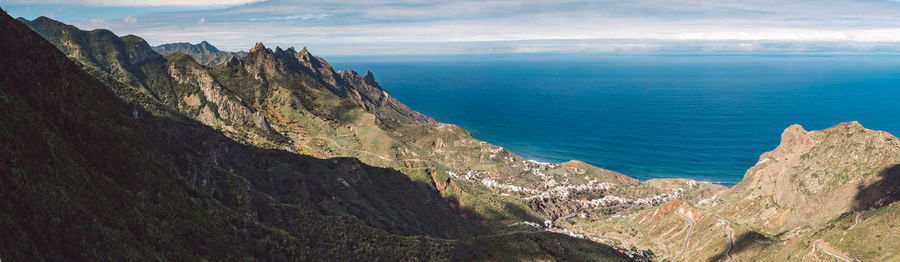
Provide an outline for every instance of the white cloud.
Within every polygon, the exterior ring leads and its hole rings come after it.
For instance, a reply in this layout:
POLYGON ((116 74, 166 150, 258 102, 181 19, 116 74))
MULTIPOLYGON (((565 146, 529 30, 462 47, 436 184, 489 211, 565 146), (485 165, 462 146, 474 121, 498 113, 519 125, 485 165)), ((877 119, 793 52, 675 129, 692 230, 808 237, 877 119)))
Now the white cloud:
POLYGON ((718 51, 755 52, 861 50, 889 50, 900 45, 900 3, 883 1, 813 0, 784 1, 780 0, 676 0, 621 1, 617 0, 542 0, 524 1, 502 0, 485 1, 465 0, 438 2, 411 0, 377 0, 361 1, 337 0, 296 3, 284 0, 272 0, 239 7, 149 14, 141 16, 141 23, 111 22, 114 31, 121 34, 137 34, 154 44, 207 40, 225 50, 249 49, 255 42, 315 47, 322 54, 373 54, 513 52, 694 52, 706 50, 718 51))
POLYGON ((123 17, 122 21, 129 24, 133 24, 137 23, 137 18, 135 16, 127 15, 123 17))
POLYGON ((88 25, 93 28, 109 28, 110 26, 110 20, 105 17, 101 16, 96 16, 98 17, 94 17, 87 20, 88 25))
POLYGON ((195 7, 210 6, 230 6, 248 4, 262 1, 264 0, 9 0, 8 3, 25 4, 78 4, 98 6, 155 6, 191 6, 195 7))

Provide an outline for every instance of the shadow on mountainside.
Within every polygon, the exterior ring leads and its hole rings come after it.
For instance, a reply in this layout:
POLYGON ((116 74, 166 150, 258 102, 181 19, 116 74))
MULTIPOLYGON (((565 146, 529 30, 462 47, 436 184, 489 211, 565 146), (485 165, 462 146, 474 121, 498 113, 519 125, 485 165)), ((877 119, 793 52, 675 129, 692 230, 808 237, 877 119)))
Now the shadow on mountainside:
MULTIPOLYGON (((249 189, 268 195, 278 202, 313 210, 324 215, 350 215, 367 225, 400 235, 428 235, 446 238, 456 238, 472 236, 477 230, 463 220, 453 216, 453 210, 441 201, 440 195, 434 190, 423 190, 406 175, 394 169, 370 166, 354 158, 342 158, 322 159, 275 149, 264 149, 235 142, 218 131, 189 119, 177 120, 147 115, 148 122, 169 133, 170 144, 187 146, 181 150, 197 150, 213 168, 226 170, 247 180, 249 189)), ((219 196, 234 188, 214 179, 201 178, 187 178, 195 184, 205 184, 210 194, 224 202, 228 198, 219 196)))
MULTIPOLYGON (((13 261, 122 260, 228 261, 232 260, 301 261, 329 260, 416 261, 452 260, 467 247, 442 237, 471 239, 471 225, 455 215, 435 191, 418 189, 408 176, 396 170, 369 166, 350 158, 321 159, 278 150, 258 148, 233 141, 220 132, 158 104, 140 106, 122 101, 48 42, 0 10, 0 58, 0 128, 0 211, 0 247, 0 257, 13 261)), ((513 238, 503 243, 515 241, 576 243, 581 245, 558 245, 553 249, 532 248, 521 257, 541 257, 585 251, 585 257, 609 256, 624 261, 617 253, 586 253, 593 250, 610 251, 610 247, 589 241, 546 234, 535 234, 534 239, 513 238)), ((521 252, 489 249, 503 259, 516 256, 521 252)))
MULTIPOLYGON (((421 190, 428 192, 436 192, 443 200, 457 215, 470 222, 481 227, 480 229, 486 229, 485 227, 497 226, 489 223, 498 223, 502 226, 505 221, 513 220, 519 222, 526 221, 540 223, 544 220, 531 212, 525 207, 488 196, 473 194, 454 192, 454 188, 444 187, 436 184, 434 180, 425 181, 416 179, 413 179, 421 190)), ((454 183, 448 177, 446 181, 443 185, 454 183)))
POLYGON ((463 241, 462 261, 632 261, 613 248, 605 245, 599 245, 595 242, 585 239, 565 237, 557 233, 544 231, 540 232, 514 232, 506 234, 500 234, 481 236, 469 239, 463 241))
POLYGON ((860 211, 887 205, 900 199, 900 164, 897 164, 883 170, 878 174, 881 179, 867 186, 861 185, 858 186, 858 192, 853 202, 853 207, 854 211, 860 211))
MULTIPOLYGON (((747 231, 735 237, 733 250, 731 254, 735 257, 739 256, 742 251, 749 249, 753 247, 760 248, 764 248, 774 243, 773 240, 759 233, 752 231, 747 231)), ((723 242, 725 247, 722 252, 708 259, 707 261, 727 261, 727 256, 725 252, 727 252, 727 242, 723 242)))

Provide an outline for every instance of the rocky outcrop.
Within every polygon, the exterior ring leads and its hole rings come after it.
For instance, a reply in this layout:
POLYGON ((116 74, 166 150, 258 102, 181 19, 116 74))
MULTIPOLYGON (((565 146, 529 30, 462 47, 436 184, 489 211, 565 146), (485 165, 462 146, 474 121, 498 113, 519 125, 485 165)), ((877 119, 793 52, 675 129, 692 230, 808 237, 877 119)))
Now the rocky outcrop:
MULTIPOLYGON (((820 131, 807 131, 798 125, 792 125, 783 132, 781 142, 777 148, 760 156, 759 162, 747 171, 743 180, 727 192, 719 206, 727 214, 742 223, 746 223, 764 229, 771 234, 806 226, 818 226, 846 212, 860 208, 859 196, 866 194, 865 189, 881 181, 892 180, 895 175, 889 172, 900 164, 900 143, 897 138, 885 132, 866 129, 856 122, 848 122, 820 131)), ((892 192, 880 192, 888 195, 892 192)))
POLYGON ((356 72, 352 70, 337 72, 342 82, 346 83, 345 90, 346 96, 362 106, 373 112, 380 117, 404 123, 431 123, 436 122, 432 119, 411 109, 394 98, 376 82, 372 72, 367 71, 365 76, 361 76, 356 72))
POLYGON ((299 53, 296 53, 296 58, 306 71, 322 81, 334 87, 340 86, 336 77, 336 74, 333 68, 325 60, 310 54, 306 47, 303 47, 299 53))
POLYGON ((192 85, 195 84, 199 87, 206 101, 213 102, 216 106, 216 114, 222 119, 230 122, 229 126, 239 129, 250 127, 263 131, 267 131, 271 129, 264 116, 259 112, 246 106, 237 98, 225 94, 224 89, 208 72, 194 67, 186 68, 180 68, 172 64, 169 68, 169 74, 180 84, 192 85))
POLYGON ((128 58, 128 65, 136 65, 155 57, 158 57, 159 55, 153 51, 149 44, 143 39, 139 37, 132 35, 126 35, 121 38, 126 45, 126 47, 128 58))
POLYGON ((337 96, 351 103, 359 106, 377 117, 380 122, 397 122, 406 124, 415 123, 434 123, 433 119, 411 109, 394 98, 376 82, 372 73, 368 72, 364 77, 353 71, 335 71, 325 60, 311 54, 305 46, 298 52, 291 48, 284 50, 277 46, 275 50, 267 48, 261 43, 257 43, 243 60, 244 64, 260 66, 267 74, 277 74, 282 77, 295 78, 300 82, 306 82, 308 87, 327 90, 337 96), (309 83, 310 79, 316 83, 309 83))
POLYGON ((297 54, 293 48, 288 48, 286 51, 277 46, 275 50, 265 47, 262 42, 258 42, 243 59, 244 64, 253 65, 257 65, 264 69, 266 73, 272 75, 277 74, 281 76, 286 76, 295 75, 301 69, 302 65, 295 57, 297 54))

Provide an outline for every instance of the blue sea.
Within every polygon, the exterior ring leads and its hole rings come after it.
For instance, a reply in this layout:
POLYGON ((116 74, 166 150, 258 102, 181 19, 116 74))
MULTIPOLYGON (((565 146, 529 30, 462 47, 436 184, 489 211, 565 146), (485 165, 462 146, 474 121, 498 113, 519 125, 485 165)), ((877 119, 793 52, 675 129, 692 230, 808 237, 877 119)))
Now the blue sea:
POLYGON ((336 69, 371 70, 382 86, 403 103, 441 122, 456 124, 468 130, 477 138, 506 148, 529 159, 550 162, 559 162, 576 159, 640 179, 661 178, 689 178, 719 183, 730 186, 740 181, 747 170, 757 162, 759 155, 777 147, 782 130, 792 124, 801 124, 808 130, 824 129, 844 121, 859 121, 864 127, 900 134, 900 56, 820 56, 606 55, 485 55, 481 56, 332 57, 328 60, 336 69))

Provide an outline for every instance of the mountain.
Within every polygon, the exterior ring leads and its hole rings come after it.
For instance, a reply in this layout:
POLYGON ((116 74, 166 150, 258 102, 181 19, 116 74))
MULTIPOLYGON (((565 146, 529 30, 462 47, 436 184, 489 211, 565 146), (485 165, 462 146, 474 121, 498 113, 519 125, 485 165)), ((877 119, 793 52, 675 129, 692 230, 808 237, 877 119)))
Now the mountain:
POLYGON ((0 114, 0 137, 4 142, 1 147, 0 205, 7 211, 0 215, 0 228, 4 233, 0 258, 17 260, 345 260, 364 258, 368 260, 479 260, 502 258, 622 261, 626 258, 607 246, 548 232, 517 230, 497 235, 483 235, 480 228, 457 214, 431 184, 420 184, 397 170, 370 166, 350 158, 320 159, 281 150, 261 148, 238 142, 158 100, 124 99, 117 94, 149 94, 95 79, 92 74, 81 70, 90 66, 75 63, 29 28, 2 12, 0 19, 0 53, 6 62, 0 63, 0 114))
POLYGON ((900 250, 900 205, 895 204, 900 197, 900 139, 886 132, 867 129, 856 122, 847 122, 824 130, 807 131, 797 124, 786 128, 781 137, 781 143, 772 151, 762 154, 758 163, 747 171, 743 180, 732 188, 692 199, 684 198, 651 208, 588 221, 575 220, 571 228, 615 245, 617 241, 652 249, 660 258, 689 261, 727 261, 730 254, 735 260, 766 261, 831 261, 836 258, 822 249, 845 257, 865 261, 894 261, 900 258, 896 250, 900 250), (729 245, 734 247, 728 254, 729 245))
MULTIPOLYGON (((458 214, 490 231, 509 221, 536 223, 572 214, 587 207, 580 202, 591 196, 603 196, 606 192, 635 199, 652 197, 657 200, 639 202, 638 206, 655 205, 671 198, 677 187, 666 188, 643 185, 638 181, 614 172, 593 167, 582 162, 574 162, 557 165, 528 161, 502 148, 474 139, 468 132, 454 125, 440 123, 409 108, 395 99, 376 82, 373 74, 368 72, 362 76, 354 71, 335 71, 324 59, 314 56, 306 49, 270 49, 259 43, 244 57, 211 67, 196 63, 191 57, 181 53, 174 53, 164 57, 156 55, 130 67, 141 70, 127 71, 125 75, 145 76, 149 71, 160 80, 143 86, 124 77, 114 77, 115 71, 96 70, 82 62, 83 67, 105 83, 123 99, 138 104, 157 115, 183 115, 216 129, 238 142, 257 147, 283 150, 321 158, 354 157, 369 165, 395 169, 418 181, 435 186, 458 214)), ((92 39, 103 43, 85 43, 69 41, 52 41, 75 61, 100 59, 77 52, 90 46, 113 46, 112 51, 140 49, 131 45, 144 42, 133 36, 92 39)), ((32 21, 20 20, 50 40, 77 38, 81 35, 94 35, 99 31, 85 31, 45 18, 32 21)), ((116 66, 119 60, 105 60, 116 66)))
POLYGON ((722 207, 722 212, 735 220, 760 229, 769 234, 776 234, 809 225, 817 226, 834 219, 844 213, 878 207, 900 199, 900 177, 895 177, 900 166, 900 140, 886 132, 866 129, 856 122, 848 122, 820 131, 807 131, 798 125, 790 126, 782 133, 780 145, 774 150, 763 154, 757 164, 748 170, 743 180, 721 197, 722 201, 729 204, 722 207), (880 180, 882 184, 872 185, 880 180))
POLYGON ((409 243, 410 252, 429 252, 422 245, 452 250, 447 241, 430 238, 406 238, 389 234, 432 234, 438 236, 467 236, 473 233, 471 226, 452 212, 435 193, 422 190, 405 176, 394 171, 366 166, 353 159, 320 160, 284 152, 252 148, 235 143, 209 128, 190 120, 157 118, 135 106, 124 103, 32 31, 3 14, 2 34, 10 37, 2 42, 2 54, 10 63, 2 63, 3 128, 4 162, 3 204, 6 209, 2 221, 5 259, 141 258, 165 258, 182 260, 211 259, 239 259, 255 256, 310 258, 352 255, 391 256, 390 245, 378 250, 345 246, 372 245, 388 239, 399 247, 409 243), (364 225, 366 220, 381 229, 364 225), (391 187, 387 192, 377 189, 391 187))
MULTIPOLYGON (((372 72, 336 71, 323 59, 306 50, 270 48, 258 42, 246 55, 213 65, 199 64, 194 56, 177 51, 162 57, 137 36, 118 36, 106 30, 83 31, 45 17, 31 21, 20 19, 125 104, 132 118, 145 124, 141 138, 158 139, 123 143, 158 145, 144 155, 116 153, 126 159, 162 159, 172 163, 164 174, 175 174, 174 181, 185 181, 212 202, 237 211, 237 216, 282 233, 300 245, 261 246, 274 250, 301 250, 301 260, 321 258, 351 248, 350 256, 384 259, 485 259, 566 260, 623 258, 697 261, 744 260, 776 261, 832 259, 832 253, 865 260, 897 260, 897 208, 900 155, 897 138, 883 132, 865 129, 853 121, 820 131, 807 131, 798 125, 787 128, 777 149, 764 154, 734 188, 688 179, 657 179, 641 181, 578 161, 554 164, 528 160, 497 146, 476 139, 459 126, 434 121, 402 104, 377 82, 372 72), (338 232, 339 228, 352 228, 347 239, 338 232), (423 249, 406 248, 421 242, 423 249)), ((79 157, 68 164, 105 156, 92 151, 89 155, 67 152, 79 157)), ((260 257, 256 249, 236 249, 246 257, 260 257)), ((224 240, 251 241, 254 236, 236 235, 224 240)), ((119 122, 102 122, 99 115, 93 120, 106 126, 120 126, 119 122)), ((200 52, 213 52, 216 48, 201 42, 200 52)), ((77 196, 85 192, 67 188, 63 195, 77 196)), ((166 248, 152 246, 141 252, 160 252, 166 248)), ((177 251, 166 251, 162 257, 177 257, 177 251)), ((8 226, 16 231, 20 220, 8 226)), ((50 127, 40 126, 28 130, 43 130, 50 127)), ((43 82, 24 86, 45 86, 43 82)), ((53 153, 53 147, 39 150, 53 153)))
POLYGON ((199 63, 208 66, 212 66, 224 63, 233 59, 239 59, 245 56, 248 53, 242 51, 236 52, 221 51, 206 41, 202 41, 197 44, 191 44, 186 42, 178 43, 170 43, 152 47, 152 50, 164 56, 177 52, 181 52, 190 56, 199 63))
POLYGON ((374 89, 367 85, 356 87, 334 79, 330 79, 331 84, 310 77, 311 70, 337 75, 328 65, 317 60, 303 64, 283 51, 276 57, 271 50, 262 48, 245 59, 215 68, 208 68, 178 52, 164 57, 152 51, 146 41, 136 36, 119 37, 106 30, 83 31, 45 17, 40 17, 32 21, 19 19, 47 39, 74 60, 82 64, 85 70, 113 86, 124 84, 119 95, 135 101, 151 99, 189 115, 203 123, 224 131, 230 136, 239 140, 269 148, 285 148, 297 150, 286 144, 287 140, 270 125, 262 111, 267 108, 266 101, 268 95, 300 96, 291 106, 302 106, 310 115, 328 118, 346 116, 346 107, 362 106, 378 116, 380 120, 412 123, 431 120, 401 104, 380 88, 374 89), (290 66, 283 71, 264 72, 265 66, 276 63, 290 66), (283 87, 286 92, 268 93, 283 87), (246 66, 242 73, 233 69, 246 66), (267 73, 275 79, 262 79, 267 73), (343 102, 356 103, 351 105, 343 102))

